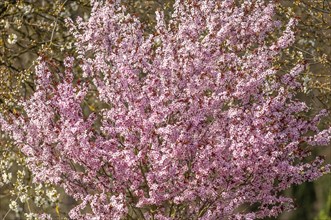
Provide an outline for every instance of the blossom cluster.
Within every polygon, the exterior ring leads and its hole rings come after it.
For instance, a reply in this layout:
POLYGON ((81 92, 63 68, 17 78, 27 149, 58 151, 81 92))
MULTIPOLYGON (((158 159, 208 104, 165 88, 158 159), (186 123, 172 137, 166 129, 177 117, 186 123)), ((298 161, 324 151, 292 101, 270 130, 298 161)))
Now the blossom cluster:
POLYGON ((281 73, 273 63, 276 57, 294 42, 296 20, 292 18, 283 30, 280 22, 274 20, 275 3, 258 0, 254 1, 214 0, 176 0, 169 22, 161 11, 157 12, 155 31, 146 35, 138 18, 130 14, 116 1, 92 1, 93 9, 88 22, 78 18, 77 23, 71 23, 71 30, 76 39, 77 57, 84 77, 78 81, 73 68, 75 58, 69 57, 63 62, 67 69, 63 73, 49 65, 46 58, 39 58, 36 70, 36 91, 29 100, 21 102, 25 114, 0 118, 1 128, 9 134, 27 157, 27 163, 34 175, 34 181, 59 185, 80 204, 68 213, 71 219, 249 219, 259 219, 269 216, 274 216, 293 208, 292 200, 279 194, 291 185, 313 180, 330 171, 330 165, 324 165, 321 157, 310 159, 309 147, 329 144, 331 136, 331 128, 320 130, 317 123, 328 113, 324 111, 312 118, 305 118, 303 113, 309 110, 306 104, 296 99, 294 91, 302 86, 297 78, 305 66, 299 63, 288 73, 281 73), (93 94, 100 104, 100 111, 83 111, 88 94, 93 94), (268 41, 273 33, 282 33, 274 42, 268 41))

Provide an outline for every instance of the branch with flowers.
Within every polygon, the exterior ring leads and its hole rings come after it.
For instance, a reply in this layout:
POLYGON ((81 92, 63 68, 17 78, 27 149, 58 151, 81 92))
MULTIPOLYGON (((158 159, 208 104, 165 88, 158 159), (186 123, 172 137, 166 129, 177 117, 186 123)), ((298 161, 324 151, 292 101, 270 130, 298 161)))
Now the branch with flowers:
MULTIPOLYGON (((21 113, 2 115, 0 119, 1 129, 6 132, 26 157, 26 164, 31 171, 35 182, 59 186, 78 203, 69 213, 70 219, 261 219, 265 217, 274 217, 293 208, 293 200, 280 194, 292 185, 315 180, 330 171, 330 165, 325 164, 322 157, 310 158, 311 148, 330 144, 331 128, 320 129, 318 122, 329 113, 325 110, 312 117, 306 117, 309 106, 296 98, 296 91, 302 87, 299 77, 307 63, 297 62, 288 72, 280 68, 279 58, 295 41, 296 18, 291 18, 285 26, 275 19, 275 3, 263 1, 251 1, 177 0, 167 20, 161 10, 156 13, 156 25, 153 31, 147 33, 137 16, 130 14, 119 1, 92 1, 91 17, 86 21, 78 18, 76 22, 68 21, 70 32, 75 38, 76 57, 67 57, 64 61, 65 71, 58 68, 45 56, 38 57, 35 73, 35 90, 30 98, 20 100, 21 113), (99 109, 91 109, 87 102, 91 95, 98 103, 99 109)), ((49 214, 39 218, 50 218, 49 214)))

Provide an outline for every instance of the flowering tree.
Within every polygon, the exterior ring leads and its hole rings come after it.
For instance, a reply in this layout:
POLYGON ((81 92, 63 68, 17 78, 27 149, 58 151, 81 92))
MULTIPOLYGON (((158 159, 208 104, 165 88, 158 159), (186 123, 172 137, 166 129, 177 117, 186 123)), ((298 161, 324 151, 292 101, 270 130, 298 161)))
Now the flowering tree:
POLYGON ((304 68, 304 64, 298 64, 288 73, 282 74, 272 62, 286 48, 294 42, 294 29, 296 21, 292 18, 283 31, 280 23, 274 20, 274 3, 260 0, 252 1, 177 0, 170 21, 166 22, 162 12, 158 12, 154 34, 146 34, 137 18, 129 14, 117 3, 92 1, 93 8, 90 19, 86 22, 79 20, 71 26, 77 42, 77 52, 83 75, 83 80, 76 80, 73 69, 74 58, 65 59, 66 72, 61 73, 44 58, 40 57, 36 72, 36 90, 30 99, 21 103, 25 114, 0 118, 1 128, 9 134, 27 157, 27 163, 34 175, 35 181, 59 185, 79 203, 69 214, 72 219, 254 219, 277 215, 292 208, 292 199, 280 196, 281 192, 292 185, 314 180, 329 171, 329 165, 323 166, 323 158, 308 158, 310 146, 329 144, 331 128, 320 130, 317 125, 325 111, 312 118, 306 118, 303 113, 309 110, 307 106, 295 98, 295 91, 302 84, 295 78, 304 68), (99 101, 99 110, 83 111, 90 94, 99 101), (273 41, 275 34, 280 36, 273 41))

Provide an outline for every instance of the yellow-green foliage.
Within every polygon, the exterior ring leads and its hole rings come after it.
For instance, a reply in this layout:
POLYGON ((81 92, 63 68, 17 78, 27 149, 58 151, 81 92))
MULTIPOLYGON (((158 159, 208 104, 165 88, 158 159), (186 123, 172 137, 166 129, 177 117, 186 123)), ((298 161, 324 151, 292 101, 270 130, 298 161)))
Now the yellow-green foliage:
POLYGON ((324 207, 319 213, 318 216, 313 220, 331 220, 331 189, 329 193, 328 199, 324 207))

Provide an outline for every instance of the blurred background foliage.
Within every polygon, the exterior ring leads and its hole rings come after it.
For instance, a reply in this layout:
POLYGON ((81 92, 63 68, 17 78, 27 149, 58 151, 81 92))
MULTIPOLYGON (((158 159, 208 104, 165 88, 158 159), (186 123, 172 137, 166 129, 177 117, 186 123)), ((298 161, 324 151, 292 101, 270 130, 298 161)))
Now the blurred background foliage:
MULTIPOLYGON (((292 16, 296 17, 299 21, 298 26, 297 38, 295 43, 290 49, 289 53, 294 59, 287 59, 288 63, 297 60, 301 60, 307 63, 307 67, 302 76, 303 85, 304 85, 303 91, 298 92, 298 96, 312 107, 312 112, 317 112, 322 109, 326 109, 331 110, 331 0, 295 0, 293 1, 281 1, 277 10, 277 15, 281 20, 285 20, 292 16)), ((297 208, 290 213, 286 213, 279 219, 290 220, 331 220, 331 176, 329 174, 312 183, 305 183, 299 186, 293 186, 287 193, 291 195, 295 198, 297 208)), ((329 164, 331 161, 331 153, 330 146, 313 151, 313 155, 323 154, 329 164)), ((325 118, 322 124, 326 126, 331 124, 331 118, 329 114, 329 117, 325 118)))
MULTIPOLYGON (((34 62, 37 57, 41 56, 48 60, 50 65, 61 69, 63 57, 70 55, 74 55, 73 40, 65 24, 65 18, 74 19, 78 16, 88 19, 90 9, 89 0, 0 0, 0 112, 5 115, 14 114, 21 114, 17 104, 20 99, 26 99, 34 91, 33 78, 34 62)), ((325 0, 280 0, 277 9, 277 18, 285 22, 292 16, 296 17, 299 21, 296 43, 288 50, 284 52, 284 56, 277 61, 282 67, 291 66, 294 62, 307 62, 307 67, 302 76, 304 87, 302 91, 298 91, 298 97, 306 101, 312 108, 312 113, 324 109, 331 110, 331 0, 325 0)), ((26 166, 26 159, 4 134, 0 134, 0 219, 37 219, 37 213, 44 210, 56 219, 65 219, 68 211, 75 201, 65 195, 60 189, 50 185, 33 183, 31 175, 26 166)), ((329 174, 315 182, 293 187, 285 192, 295 198, 297 209, 278 218, 285 220, 331 220, 331 175, 329 174)), ((155 24, 155 10, 164 10, 167 19, 171 16, 173 0, 122 0, 128 11, 140 18, 147 33, 151 33, 155 24)), ((331 155, 330 148, 325 147, 312 153, 325 155, 327 163, 331 163, 331 155)), ((97 111, 98 107, 96 102, 89 100, 88 107, 90 111, 97 111)), ((331 124, 331 116, 324 119, 324 126, 331 124)))

